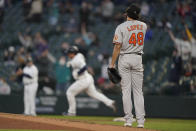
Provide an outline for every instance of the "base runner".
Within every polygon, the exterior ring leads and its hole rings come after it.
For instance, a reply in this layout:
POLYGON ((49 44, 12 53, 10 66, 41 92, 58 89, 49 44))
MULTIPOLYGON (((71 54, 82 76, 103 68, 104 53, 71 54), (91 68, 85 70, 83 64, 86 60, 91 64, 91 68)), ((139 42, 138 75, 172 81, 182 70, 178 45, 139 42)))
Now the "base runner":
POLYGON ((74 116, 76 115, 76 101, 75 99, 76 95, 77 95, 83 91, 84 91, 90 96, 102 102, 107 106, 111 108, 114 112, 116 111, 115 102, 115 101, 110 99, 101 93, 97 91, 94 84, 94 80, 91 74, 89 74, 87 70, 87 66, 85 61, 85 57, 80 53, 78 52, 78 48, 75 46, 71 46, 67 53, 70 60, 67 64, 72 67, 73 71, 72 74, 75 80, 75 81, 68 89, 66 93, 69 106, 68 113, 63 113, 63 115, 74 116))

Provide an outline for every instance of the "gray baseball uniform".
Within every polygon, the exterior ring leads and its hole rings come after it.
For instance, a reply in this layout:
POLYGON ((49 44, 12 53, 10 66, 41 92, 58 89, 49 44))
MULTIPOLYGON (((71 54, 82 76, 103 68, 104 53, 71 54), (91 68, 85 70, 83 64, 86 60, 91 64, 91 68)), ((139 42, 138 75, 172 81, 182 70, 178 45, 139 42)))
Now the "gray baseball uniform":
POLYGON ((144 105, 144 101, 142 88, 143 84, 143 71, 142 58, 144 42, 144 39, 147 28, 147 25, 143 22, 136 20, 130 20, 132 21, 127 21, 119 25, 116 29, 113 41, 114 44, 121 44, 120 56, 119 57, 118 66, 119 72, 122 78, 121 83, 122 92, 123 96, 122 101, 123 99, 123 106, 125 115, 126 123, 132 123, 132 117, 133 119, 132 111, 132 107, 131 92, 133 92, 133 94, 135 109, 137 121, 140 124, 144 124, 144 118, 145 114, 144 105))

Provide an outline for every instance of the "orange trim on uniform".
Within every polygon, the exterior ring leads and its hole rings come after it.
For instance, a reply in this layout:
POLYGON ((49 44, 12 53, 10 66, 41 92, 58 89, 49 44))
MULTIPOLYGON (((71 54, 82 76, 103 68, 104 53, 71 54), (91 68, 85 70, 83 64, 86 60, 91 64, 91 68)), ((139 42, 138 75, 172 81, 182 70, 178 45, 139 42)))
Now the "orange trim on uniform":
POLYGON ((113 44, 118 44, 118 45, 123 43, 115 42, 113 40, 113 44))

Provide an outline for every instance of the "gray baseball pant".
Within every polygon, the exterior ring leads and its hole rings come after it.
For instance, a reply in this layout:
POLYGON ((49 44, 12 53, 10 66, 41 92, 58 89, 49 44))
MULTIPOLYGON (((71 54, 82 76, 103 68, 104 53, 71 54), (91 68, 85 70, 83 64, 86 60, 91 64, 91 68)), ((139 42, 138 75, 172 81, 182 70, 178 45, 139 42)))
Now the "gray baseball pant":
POLYGON ((123 105, 125 116, 126 123, 132 123, 133 119, 132 111, 132 107, 131 92, 133 92, 133 96, 135 109, 136 117, 138 124, 144 124, 145 119, 144 118, 145 114, 144 105, 143 90, 142 92, 143 82, 143 72, 142 57, 141 55, 133 54, 121 54, 119 57, 118 66, 119 72, 122 78, 121 82, 122 94, 123 105))

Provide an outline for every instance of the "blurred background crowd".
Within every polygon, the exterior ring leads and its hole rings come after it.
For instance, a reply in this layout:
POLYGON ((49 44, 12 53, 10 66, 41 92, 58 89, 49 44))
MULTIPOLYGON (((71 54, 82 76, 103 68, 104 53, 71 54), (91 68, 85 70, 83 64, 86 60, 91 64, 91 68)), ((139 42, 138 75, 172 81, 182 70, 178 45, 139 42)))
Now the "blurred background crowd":
POLYGON ((70 69, 65 65, 68 59, 64 52, 72 45, 77 45, 80 51, 86 56, 86 60, 88 64, 88 71, 94 76, 96 85, 99 90, 106 94, 120 94, 121 90, 119 85, 114 85, 108 80, 107 71, 108 64, 112 53, 113 46, 112 41, 115 28, 118 24, 122 23, 125 19, 123 15, 125 10, 128 5, 134 2, 141 5, 141 13, 142 19, 148 24, 148 28, 145 39, 144 53, 143 57, 144 63, 144 95, 196 95, 196 1, 192 0, 13 0, 0 0, 0 94, 21 94, 23 87, 20 77, 16 77, 15 72, 19 69, 24 67, 27 56, 32 56, 33 60, 39 71, 39 94, 50 94, 63 95, 73 80, 70 69))

